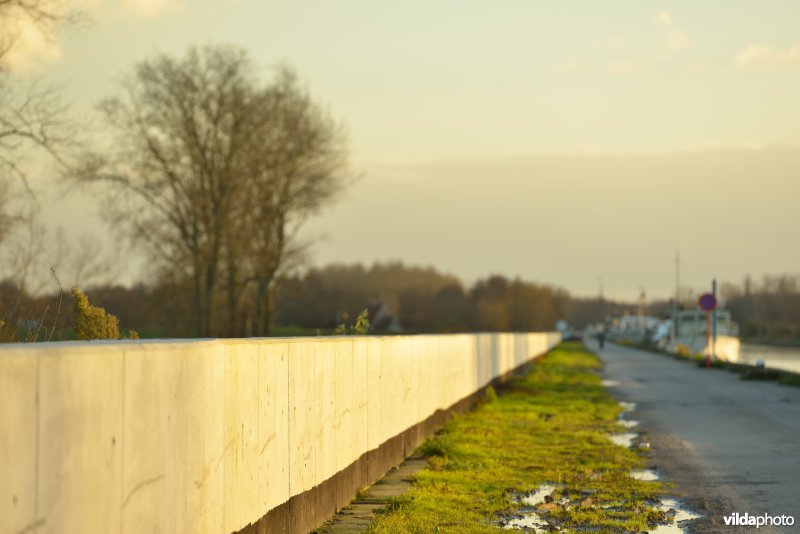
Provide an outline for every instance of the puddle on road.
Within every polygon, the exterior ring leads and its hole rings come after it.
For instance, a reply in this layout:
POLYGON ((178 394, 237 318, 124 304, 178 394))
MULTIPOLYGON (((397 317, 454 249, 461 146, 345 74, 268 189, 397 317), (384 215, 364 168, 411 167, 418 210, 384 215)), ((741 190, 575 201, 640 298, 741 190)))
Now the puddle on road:
POLYGON ((644 470, 635 470, 631 472, 630 477, 637 480, 646 481, 653 481, 658 480, 659 476, 654 470, 650 469, 646 469, 644 470))
MULTIPOLYGON (((517 513, 500 521, 500 525, 505 529, 512 529, 530 531, 534 533, 560 531, 560 527, 551 523, 536 511, 535 507, 545 502, 560 487, 552 484, 544 484, 538 489, 529 494, 523 496, 518 494, 513 496, 514 501, 527 505, 517 513)), ((688 527, 684 524, 688 521, 703 517, 686 509, 677 499, 665 498, 658 503, 657 509, 664 512, 674 522, 668 525, 658 525, 648 530, 647 534, 686 534, 688 527)), ((630 473, 631 478, 647 481, 657 480, 659 477, 655 470, 649 469, 645 470, 635 470, 630 473)), ((580 532, 590 532, 598 528, 591 526, 573 527, 580 532)), ((559 500, 562 506, 569 504, 569 499, 563 498, 559 500)))
POLYGON ((537 505, 545 502, 547 496, 551 495, 555 491, 559 488, 557 486, 548 484, 543 484, 540 488, 529 495, 522 498, 521 502, 525 503, 526 505, 535 507, 537 505))
POLYGON ((503 525, 503 528, 508 529, 533 529, 536 533, 538 528, 542 531, 549 531, 550 526, 549 523, 538 514, 534 512, 529 512, 519 517, 515 517, 511 519, 503 525))
MULTIPOLYGON (((639 422, 637 421, 627 419, 626 414, 629 414, 636 409, 636 404, 631 402, 619 402, 619 405, 623 410, 618 419, 617 423, 627 429, 630 429, 638 426, 639 422)), ((640 435, 637 433, 623 432, 621 433, 613 433, 608 435, 609 439, 616 444, 628 448, 633 448, 633 441, 640 435)))
MULTIPOLYGON (((517 513, 507 518, 501 519, 500 524, 504 529, 518 529, 535 532, 544 532, 561 531, 560 527, 552 524, 536 511, 537 506, 547 501, 548 497, 560 487, 552 484, 543 484, 540 488, 526 495, 516 495, 512 497, 515 501, 526 505, 517 513)), ((674 522, 668 525, 658 525, 647 531, 648 534, 687 534, 686 522, 703 517, 686 509, 677 499, 665 498, 659 502, 657 509, 664 512, 674 522)), ((619 402, 622 410, 617 423, 624 428, 630 429, 639 425, 638 421, 626 419, 626 415, 636 410, 636 404, 631 402, 619 402)), ((639 434, 633 432, 612 433, 607 436, 613 443, 628 448, 632 448, 639 434)), ((658 473, 652 469, 632 470, 629 476, 633 479, 644 481, 654 481, 659 479, 658 473)), ((590 532, 597 527, 583 526, 576 529, 581 532, 590 532)), ((569 506, 569 499, 561 498, 559 504, 565 507, 569 506)), ((604 380, 603 385, 607 387, 613 387, 617 382, 604 380)), ((649 450, 649 443, 641 443, 640 448, 649 450)))
POLYGON ((602 386, 607 387, 615 387, 619 385, 619 382, 614 380, 602 380, 601 382, 602 386))
POLYGON ((702 516, 685 509, 677 499, 663 499, 658 509, 667 513, 667 517, 673 517, 674 522, 669 525, 659 525, 653 529, 648 531, 649 534, 685 534, 688 528, 682 523, 702 517, 702 516))
POLYGON ((506 529, 531 529, 535 532, 542 531, 551 531, 551 524, 543 518, 540 514, 535 511, 536 506, 545 502, 550 495, 560 487, 550 484, 543 484, 540 488, 527 495, 518 495, 514 496, 514 500, 525 504, 526 506, 518 513, 506 520, 501 521, 502 527, 506 529))
POLYGON ((629 448, 633 447, 633 441, 640 435, 637 433, 619 433, 617 434, 609 434, 608 436, 610 440, 614 443, 623 447, 629 448))
POLYGON ((621 419, 616 422, 625 428, 629 428, 627 429, 633 428, 639 425, 639 422, 634 420, 621 419))

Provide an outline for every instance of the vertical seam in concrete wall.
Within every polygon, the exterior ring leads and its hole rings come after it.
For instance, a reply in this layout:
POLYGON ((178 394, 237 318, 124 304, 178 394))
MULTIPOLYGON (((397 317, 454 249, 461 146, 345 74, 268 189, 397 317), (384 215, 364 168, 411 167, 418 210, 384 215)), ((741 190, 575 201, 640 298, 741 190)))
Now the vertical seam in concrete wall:
MULTIPOLYGON (((312 344, 313 354, 313 366, 311 376, 313 380, 311 389, 312 393, 312 402, 313 412, 312 419, 319 419, 314 423, 322 423, 323 421, 321 414, 318 414, 317 395, 318 384, 316 382, 316 377, 317 349, 319 343, 312 344)), ((318 449, 317 436, 321 437, 322 433, 321 431, 318 435, 315 429, 313 440, 312 451, 313 464, 314 466, 311 487, 312 489, 317 483, 317 469, 318 467, 316 462, 317 456, 317 447, 318 449)))
MULTIPOLYGON (((223 401, 221 422, 222 444, 223 449, 221 457, 222 461, 222 497, 219 504, 221 508, 220 518, 221 516, 220 532, 224 532, 225 526, 225 505, 226 497, 225 492, 226 470, 224 462, 228 439, 227 432, 227 399, 228 395, 226 394, 227 374, 228 344, 222 343, 222 382, 223 386, 222 391, 222 399, 223 401)), ((234 455, 237 454, 236 447, 233 447, 234 455)))
MULTIPOLYGON (((127 402, 126 396, 127 392, 126 367, 127 351, 123 351, 122 356, 122 407, 120 444, 121 448, 120 454, 121 454, 120 466, 121 466, 120 483, 121 489, 120 491, 121 499, 124 494, 125 484, 125 443, 126 445, 125 434, 126 422, 125 418, 127 402)), ((124 508, 122 508, 119 515, 120 521, 120 533, 124 534, 124 508)), ((122 505, 122 498, 120 502, 122 505)))
POLYGON ((34 518, 33 516, 34 525, 38 523, 39 513, 39 490, 40 486, 39 473, 40 443, 40 434, 41 390, 41 362, 42 358, 36 357, 36 396, 35 433, 35 453, 34 494, 34 518))
POLYGON ((287 449, 287 470, 289 494, 289 499, 293 495, 291 485, 291 455, 292 443, 291 436, 292 432, 291 423, 291 413, 293 408, 291 404, 291 362, 292 360, 289 356, 290 353, 289 344, 286 345, 287 371, 286 381, 287 383, 287 398, 286 423, 288 444, 287 449))
MULTIPOLYGON (((263 411, 263 406, 261 400, 261 393, 262 385, 260 381, 261 376, 261 363, 263 356, 264 344, 258 343, 256 352, 257 358, 256 381, 256 388, 257 392, 256 399, 257 404, 256 429, 256 442, 260 445, 261 437, 260 426, 260 422, 263 411)), ((262 477, 261 472, 261 452, 256 457, 256 491, 258 507, 260 507, 264 501, 261 494, 261 481, 262 477)), ((227 498, 227 495, 223 497, 227 498)))
MULTIPOLYGON (((371 443, 370 422, 370 393, 369 380, 370 350, 371 343, 365 339, 363 343, 365 356, 364 361, 364 366, 365 380, 364 382, 366 390, 366 405, 365 428, 363 429, 365 433, 365 438, 364 442, 366 443, 365 452, 369 451, 371 443)), ((369 472, 367 467, 367 473, 369 472)))

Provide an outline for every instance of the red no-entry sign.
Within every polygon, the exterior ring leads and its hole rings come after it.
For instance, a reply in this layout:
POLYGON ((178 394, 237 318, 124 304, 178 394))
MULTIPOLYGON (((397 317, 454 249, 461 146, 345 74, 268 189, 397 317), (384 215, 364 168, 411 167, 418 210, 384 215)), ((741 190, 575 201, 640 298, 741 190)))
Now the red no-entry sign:
POLYGON ((717 300, 715 296, 711 293, 705 293, 700 296, 698 303, 700 308, 708 312, 712 311, 716 308, 717 304, 717 300))

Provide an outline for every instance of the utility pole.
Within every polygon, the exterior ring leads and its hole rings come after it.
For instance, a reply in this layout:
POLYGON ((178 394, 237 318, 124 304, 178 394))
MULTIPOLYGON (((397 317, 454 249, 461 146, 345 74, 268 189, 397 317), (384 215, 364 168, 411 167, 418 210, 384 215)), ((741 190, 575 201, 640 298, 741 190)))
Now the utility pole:
MULTIPOLYGON (((712 312, 711 321, 712 319, 711 329, 711 354, 714 359, 716 359, 716 352, 715 354, 717 335, 717 310, 718 306, 716 306, 712 312)), ((719 300, 717 297, 717 281, 715 277, 712 281, 712 293, 717 301, 719 300)))
POLYGON ((674 345, 678 334, 677 313, 679 307, 680 285, 680 254, 679 250, 676 250, 675 259, 675 292, 674 297, 671 301, 670 312, 671 325, 670 332, 670 344, 674 345))
POLYGON ((676 303, 679 303, 680 295, 680 253, 678 249, 675 256, 675 297, 676 303))
POLYGON ((644 328, 644 316, 646 300, 646 295, 644 287, 640 287, 640 292, 638 304, 638 318, 639 328, 642 329, 644 328))

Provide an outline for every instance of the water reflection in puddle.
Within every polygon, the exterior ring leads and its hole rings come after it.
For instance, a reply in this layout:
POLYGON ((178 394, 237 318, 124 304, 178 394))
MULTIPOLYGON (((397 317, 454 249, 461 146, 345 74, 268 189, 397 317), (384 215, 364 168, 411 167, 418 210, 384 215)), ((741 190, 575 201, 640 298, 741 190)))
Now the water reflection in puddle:
POLYGON ((535 507, 540 504, 544 503, 549 496, 559 488, 555 485, 549 484, 544 484, 537 490, 524 496, 518 495, 513 499, 526 505, 518 515, 510 518, 502 523, 503 528, 508 529, 530 529, 534 532, 551 531, 550 523, 535 511, 535 507))
POLYGON ((618 425, 619 424, 625 428, 629 428, 627 429, 633 428, 639 425, 639 421, 631 420, 621 419, 619 420, 618 421, 618 425))
MULTIPOLYGON (((501 521, 501 526, 506 529, 520 529, 536 533, 543 532, 561 531, 559 527, 551 524, 536 511, 537 506, 547 501, 547 497, 557 490, 558 486, 550 484, 544 484, 540 488, 525 496, 519 495, 514 496, 515 501, 527 505, 515 515, 501 521)), ((685 509, 677 499, 666 499, 662 500, 658 506, 658 510, 665 512, 666 516, 673 519, 673 523, 668 525, 658 525, 647 531, 650 534, 686 534, 687 528, 685 522, 703 517, 685 509)), ((622 428, 629 429, 639 426, 639 421, 626 419, 626 415, 636 410, 636 404, 631 402, 619 402, 622 411, 617 422, 622 428)), ((632 432, 608 434, 609 439, 614 443, 623 447, 632 448, 639 434, 632 432)), ((630 474, 631 479, 645 481, 654 481, 659 479, 658 473, 654 469, 633 470, 630 474)), ((613 387, 619 384, 615 381, 603 380, 603 387, 613 387)), ((578 527, 579 532, 589 532, 598 528, 590 526, 578 527)), ((569 506, 569 499, 562 498, 559 504, 565 508, 569 506)), ((649 449, 649 443, 641 443, 640 448, 649 449)))
POLYGON ((608 435, 609 439, 614 443, 623 447, 630 448, 633 446, 633 441, 637 438, 639 434, 635 433, 620 433, 616 434, 612 434, 608 435))
POLYGON ((651 481, 658 480, 659 476, 655 471, 650 469, 644 470, 635 470, 631 472, 630 477, 637 480, 647 481, 651 481))
POLYGON ((524 513, 523 517, 516 517, 511 519, 503 525, 503 528, 508 529, 532 529, 537 532, 536 528, 545 531, 549 530, 549 523, 542 518, 535 512, 524 513))
POLYGON ((663 499, 659 508, 659 510, 666 512, 668 516, 672 516, 674 521, 671 525, 659 525, 653 529, 648 531, 651 534, 686 534, 687 528, 682 523, 702 517, 701 515, 693 513, 682 507, 681 503, 675 499, 663 499))
POLYGON ((537 505, 545 502, 547 496, 551 495, 557 488, 555 485, 545 484, 540 487, 540 488, 529 495, 521 499, 521 501, 529 506, 537 506, 537 505))

